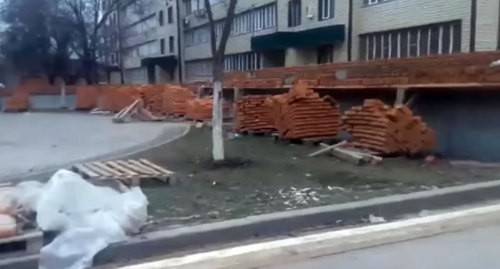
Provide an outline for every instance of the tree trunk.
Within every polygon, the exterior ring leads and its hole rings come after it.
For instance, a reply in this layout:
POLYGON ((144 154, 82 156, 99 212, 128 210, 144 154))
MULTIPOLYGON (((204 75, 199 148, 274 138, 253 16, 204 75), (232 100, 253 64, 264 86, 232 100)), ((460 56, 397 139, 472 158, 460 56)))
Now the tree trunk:
POLYGON ((221 64, 219 60, 214 60, 213 87, 213 100, 212 135, 212 141, 213 145, 212 149, 213 159, 215 161, 223 161, 225 158, 224 154, 223 127, 223 108, 222 81, 223 73, 221 64))

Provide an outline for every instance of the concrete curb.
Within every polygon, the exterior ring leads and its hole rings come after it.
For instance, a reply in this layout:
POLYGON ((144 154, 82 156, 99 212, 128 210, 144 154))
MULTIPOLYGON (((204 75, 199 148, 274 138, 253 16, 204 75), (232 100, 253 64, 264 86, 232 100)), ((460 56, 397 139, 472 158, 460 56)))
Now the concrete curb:
POLYGON ((125 243, 111 246, 97 255, 94 260, 96 265, 118 262, 124 257, 123 253, 127 254, 125 259, 142 259, 182 251, 195 249, 205 246, 269 237, 284 235, 289 235, 295 232, 318 228, 333 227, 356 224, 371 214, 382 216, 387 219, 396 219, 408 214, 416 214, 423 210, 443 209, 500 199, 500 180, 494 181, 401 195, 397 195, 356 202, 284 212, 275 213, 213 223, 149 233, 132 239, 125 243))
MULTIPOLYGON (((44 178, 48 179, 52 174, 63 167, 68 167, 76 163, 111 159, 122 158, 155 148, 169 143, 185 136, 191 129, 191 125, 186 124, 185 130, 178 135, 170 139, 164 140, 167 136, 166 127, 162 130, 161 134, 149 141, 148 141, 116 151, 92 157, 61 164, 47 167, 35 172, 10 175, 3 177, 3 181, 10 181, 14 183, 27 180, 39 180, 40 178, 44 178)), ((183 123, 174 123, 180 125, 183 123)))
POLYGON ((212 269, 224 269, 235 268, 242 269, 273 265, 280 261, 292 262, 317 257, 336 254, 348 251, 409 240, 462 230, 487 224, 500 222, 500 205, 493 205, 431 216, 400 221, 390 223, 336 231, 310 235, 296 238, 292 238, 213 251, 130 266, 121 267, 121 269, 149 269, 162 268, 193 269, 197 268, 212 269))
MULTIPOLYGON (((391 220, 405 215, 418 213, 423 210, 430 210, 443 209, 482 203, 494 200, 500 200, 500 180, 421 192, 377 198, 363 201, 284 212, 275 213, 195 226, 148 233, 132 238, 128 242, 112 245, 98 254, 93 261, 96 266, 132 260, 139 260, 183 251, 199 249, 206 246, 213 246, 226 243, 242 241, 252 239, 288 235, 305 230, 340 226, 360 223, 360 219, 372 214, 391 220)), ((8 263, 0 262, 0 269, 11 268, 37 268, 37 257, 31 257, 26 259, 18 260, 8 263)))

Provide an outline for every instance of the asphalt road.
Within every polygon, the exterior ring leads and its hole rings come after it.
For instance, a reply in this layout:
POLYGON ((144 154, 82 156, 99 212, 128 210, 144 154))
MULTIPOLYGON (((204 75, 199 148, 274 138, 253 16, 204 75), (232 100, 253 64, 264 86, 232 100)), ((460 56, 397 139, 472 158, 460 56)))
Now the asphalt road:
POLYGON ((472 269, 470 268, 485 269, 500 268, 500 225, 448 234, 373 248, 366 249, 304 261, 300 263, 289 264, 272 267, 272 269, 354 269, 433 269, 437 268, 442 269, 472 269))

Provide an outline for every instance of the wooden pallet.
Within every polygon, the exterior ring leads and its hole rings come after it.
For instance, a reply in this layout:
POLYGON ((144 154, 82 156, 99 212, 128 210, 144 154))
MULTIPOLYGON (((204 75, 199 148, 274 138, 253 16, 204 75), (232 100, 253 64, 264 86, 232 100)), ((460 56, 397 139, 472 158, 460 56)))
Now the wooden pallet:
POLYGON ((168 184, 174 182, 174 172, 168 170, 145 159, 140 159, 138 160, 120 160, 101 162, 93 162, 73 165, 72 170, 81 175, 86 179, 91 180, 118 180, 129 186, 140 186, 142 179, 158 179, 168 184))
POLYGON ((43 234, 41 231, 37 231, 28 231, 22 234, 13 237, 0 239, 0 260, 16 257, 38 254, 43 246, 43 234))
POLYGON ((271 129, 261 129, 257 130, 251 130, 238 132, 242 135, 246 135, 261 136, 270 136, 274 134, 275 130, 271 129))
POLYGON ((272 136, 274 140, 275 144, 277 142, 283 142, 289 144, 305 144, 318 146, 320 143, 327 142, 336 141, 337 137, 336 136, 326 137, 315 137, 299 139, 291 139, 280 137, 279 133, 273 133, 272 136))

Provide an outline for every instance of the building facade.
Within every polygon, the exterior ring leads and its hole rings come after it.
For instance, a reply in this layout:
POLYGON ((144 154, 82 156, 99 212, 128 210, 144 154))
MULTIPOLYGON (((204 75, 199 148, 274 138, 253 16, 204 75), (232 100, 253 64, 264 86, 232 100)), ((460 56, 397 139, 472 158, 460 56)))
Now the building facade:
MULTIPOLYGON (((499 48, 500 1, 486 0, 300 0, 239 0, 232 30, 227 44, 225 66, 225 71, 244 71, 264 68, 376 59, 413 57, 475 51, 495 50, 499 48)), ((183 79, 187 81, 210 80, 212 70, 209 26, 203 0, 179 0, 181 23, 180 39, 183 62, 182 67, 183 79)), ((222 31, 222 21, 226 13, 227 1, 221 0, 211 0, 218 36, 222 31)))
POLYGON ((180 80, 179 61, 179 48, 178 39, 179 21, 176 0, 144 0, 142 1, 129 1, 110 14, 106 22, 109 33, 107 42, 114 51, 109 52, 106 60, 108 64, 114 67, 110 73, 110 83, 119 83, 121 79, 120 69, 123 70, 124 82, 129 84, 160 83, 176 82, 180 80))

